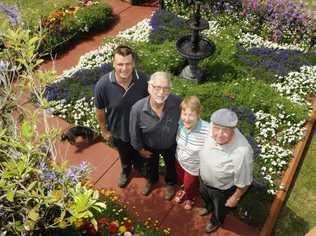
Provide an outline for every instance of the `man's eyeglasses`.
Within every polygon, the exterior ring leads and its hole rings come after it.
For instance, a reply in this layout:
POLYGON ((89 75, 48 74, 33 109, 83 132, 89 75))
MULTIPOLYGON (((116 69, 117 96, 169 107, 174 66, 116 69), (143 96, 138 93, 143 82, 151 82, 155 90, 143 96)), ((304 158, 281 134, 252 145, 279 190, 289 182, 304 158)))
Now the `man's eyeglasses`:
POLYGON ((166 87, 156 86, 152 84, 149 85, 156 91, 158 91, 162 90, 164 92, 170 92, 171 88, 170 87, 166 87))

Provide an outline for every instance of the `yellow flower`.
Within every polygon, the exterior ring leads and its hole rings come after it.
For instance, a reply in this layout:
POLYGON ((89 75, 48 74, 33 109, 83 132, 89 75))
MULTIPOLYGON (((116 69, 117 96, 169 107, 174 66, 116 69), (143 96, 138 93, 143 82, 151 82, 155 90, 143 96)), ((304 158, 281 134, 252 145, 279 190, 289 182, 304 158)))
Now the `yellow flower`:
POLYGON ((61 221, 60 223, 59 221, 58 227, 61 229, 65 229, 68 225, 65 221, 61 221))
POLYGON ((124 225, 119 227, 119 231, 123 233, 126 232, 126 227, 124 225))
POLYGON ((57 19, 55 18, 51 18, 48 20, 52 23, 57 19))
POLYGON ((74 223, 74 224, 76 228, 80 228, 84 222, 84 220, 82 219, 77 219, 74 223))

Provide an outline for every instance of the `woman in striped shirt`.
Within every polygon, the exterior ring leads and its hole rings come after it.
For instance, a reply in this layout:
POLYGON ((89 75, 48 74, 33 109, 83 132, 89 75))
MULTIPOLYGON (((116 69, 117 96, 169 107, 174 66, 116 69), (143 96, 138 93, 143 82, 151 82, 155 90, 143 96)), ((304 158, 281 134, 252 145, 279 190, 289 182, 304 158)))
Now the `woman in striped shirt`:
POLYGON ((205 138, 208 133, 209 127, 209 123, 200 119, 202 107, 199 100, 196 96, 191 96, 184 99, 181 104, 181 118, 179 122, 179 126, 177 136, 176 167, 178 178, 183 184, 183 189, 179 190, 176 195, 175 200, 178 204, 184 201, 184 208, 188 210, 192 209, 195 197, 198 192, 198 186, 199 182, 198 178, 199 172, 199 164, 200 162, 198 153, 203 147, 205 138))

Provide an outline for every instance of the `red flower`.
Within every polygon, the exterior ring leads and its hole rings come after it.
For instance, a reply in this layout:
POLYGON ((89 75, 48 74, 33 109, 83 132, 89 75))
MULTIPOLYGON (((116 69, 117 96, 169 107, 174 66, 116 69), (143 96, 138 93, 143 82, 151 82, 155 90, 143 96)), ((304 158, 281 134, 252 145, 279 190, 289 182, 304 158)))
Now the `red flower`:
POLYGON ((124 225, 125 226, 127 231, 132 232, 133 228, 133 227, 132 223, 128 222, 125 222, 124 225))
POLYGON ((93 224, 89 223, 87 228, 87 232, 88 236, 93 236, 97 235, 97 232, 94 227, 93 224))
POLYGON ((109 225, 109 223, 105 217, 103 217, 97 220, 98 226, 100 228, 101 228, 106 225, 109 225))
POLYGON ((109 229, 108 227, 109 231, 109 233, 116 233, 118 231, 118 227, 117 223, 113 222, 109 225, 109 229))

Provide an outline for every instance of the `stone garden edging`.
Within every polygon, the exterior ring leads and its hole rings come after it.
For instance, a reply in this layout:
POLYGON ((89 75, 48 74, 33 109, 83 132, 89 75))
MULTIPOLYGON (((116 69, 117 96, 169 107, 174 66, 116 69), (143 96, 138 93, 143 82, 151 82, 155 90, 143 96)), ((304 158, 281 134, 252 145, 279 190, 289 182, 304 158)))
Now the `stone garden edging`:
POLYGON ((290 162, 289 165, 282 178, 280 186, 275 198, 272 203, 269 214, 267 217, 265 222, 260 232, 260 236, 267 236, 271 235, 273 229, 288 192, 291 185, 298 166, 303 156, 304 151, 312 132, 316 119, 316 97, 313 100, 313 109, 309 118, 305 126, 305 135, 303 139, 296 145, 293 154, 293 158, 290 162))

